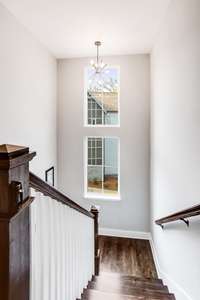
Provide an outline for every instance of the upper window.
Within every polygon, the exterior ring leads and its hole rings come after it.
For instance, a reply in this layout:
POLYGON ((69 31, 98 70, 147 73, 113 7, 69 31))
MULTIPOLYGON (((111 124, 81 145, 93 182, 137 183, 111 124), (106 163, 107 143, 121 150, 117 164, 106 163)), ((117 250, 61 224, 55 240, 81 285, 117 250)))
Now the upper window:
POLYGON ((95 73, 95 71, 90 67, 86 69, 86 84, 85 93, 86 93, 85 97, 86 99, 85 104, 87 108, 86 111, 85 122, 87 126, 119 126, 119 68, 115 67, 108 67, 100 74, 95 73))

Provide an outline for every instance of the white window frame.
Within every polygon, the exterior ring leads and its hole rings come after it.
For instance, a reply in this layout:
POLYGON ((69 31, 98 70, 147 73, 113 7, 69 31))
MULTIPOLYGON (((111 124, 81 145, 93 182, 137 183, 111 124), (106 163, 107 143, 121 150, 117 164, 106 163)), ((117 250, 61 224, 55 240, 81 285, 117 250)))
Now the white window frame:
POLYGON ((118 71, 118 78, 119 82, 118 91, 118 124, 94 124, 88 124, 88 106, 87 89, 87 72, 89 68, 92 68, 89 66, 85 67, 84 74, 84 105, 83 110, 84 114, 83 118, 84 122, 84 127, 88 127, 92 128, 101 127, 105 128, 108 127, 120 127, 120 84, 121 80, 120 75, 120 66, 118 65, 110 65, 107 67, 112 68, 116 68, 118 71))
MULTIPOLYGON (((117 201, 121 200, 120 187, 120 138, 117 136, 99 136, 89 135, 84 137, 84 142, 83 140, 84 146, 84 197, 85 199, 110 200, 117 201), (117 195, 114 196, 102 194, 103 193, 93 193, 88 192, 88 138, 104 138, 117 139, 118 141, 118 191, 117 195)), ((103 146, 103 150, 104 152, 104 148, 103 146)))

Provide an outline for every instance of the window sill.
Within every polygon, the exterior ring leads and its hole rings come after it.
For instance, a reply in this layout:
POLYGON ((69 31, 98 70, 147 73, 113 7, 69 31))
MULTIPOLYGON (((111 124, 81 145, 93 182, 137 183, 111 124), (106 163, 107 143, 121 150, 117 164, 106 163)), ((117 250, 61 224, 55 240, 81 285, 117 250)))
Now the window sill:
POLYGON ((113 196, 107 196, 99 194, 86 194, 84 195, 84 199, 86 199, 91 200, 89 199, 95 200, 110 201, 121 201, 121 195, 113 196))
POLYGON ((120 128, 120 124, 116 125, 84 125, 85 128, 120 128))

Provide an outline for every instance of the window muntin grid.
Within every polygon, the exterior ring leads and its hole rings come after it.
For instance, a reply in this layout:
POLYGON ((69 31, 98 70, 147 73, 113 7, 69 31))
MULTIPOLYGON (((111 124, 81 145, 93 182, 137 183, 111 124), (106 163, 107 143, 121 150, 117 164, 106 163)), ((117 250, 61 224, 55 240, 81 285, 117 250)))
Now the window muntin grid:
POLYGON ((101 107, 95 101, 95 100, 90 97, 88 97, 88 124, 91 125, 99 125, 103 124, 103 111, 101 107))
POLYGON ((93 166, 98 165, 102 165, 103 163, 103 144, 102 138, 88 138, 88 165, 93 166))

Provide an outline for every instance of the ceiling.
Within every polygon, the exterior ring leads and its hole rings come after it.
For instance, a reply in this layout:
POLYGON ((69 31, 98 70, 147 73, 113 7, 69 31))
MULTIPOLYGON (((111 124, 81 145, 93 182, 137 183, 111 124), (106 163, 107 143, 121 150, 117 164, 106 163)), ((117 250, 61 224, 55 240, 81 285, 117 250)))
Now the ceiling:
POLYGON ((95 40, 101 40, 103 44, 100 54, 107 55, 146 53, 150 52, 156 36, 165 16, 170 0, 78 0, 0 0, 0 2, 48 48, 52 54, 59 58, 91 56, 95 54, 95 49, 93 45, 95 40))

